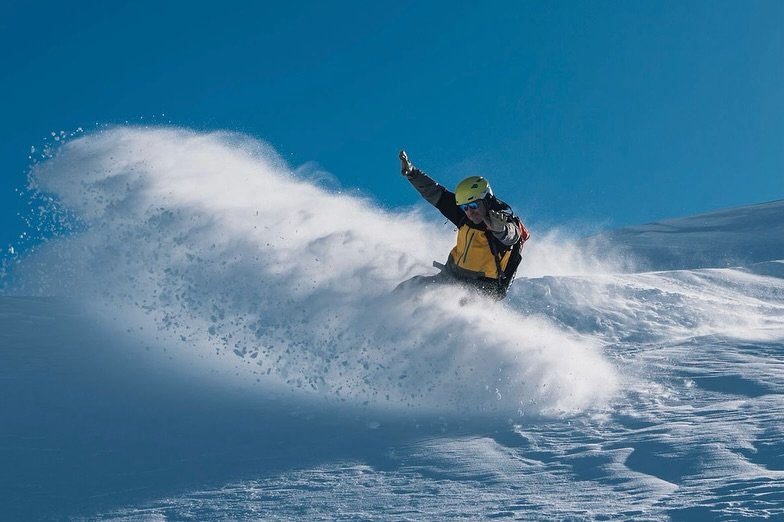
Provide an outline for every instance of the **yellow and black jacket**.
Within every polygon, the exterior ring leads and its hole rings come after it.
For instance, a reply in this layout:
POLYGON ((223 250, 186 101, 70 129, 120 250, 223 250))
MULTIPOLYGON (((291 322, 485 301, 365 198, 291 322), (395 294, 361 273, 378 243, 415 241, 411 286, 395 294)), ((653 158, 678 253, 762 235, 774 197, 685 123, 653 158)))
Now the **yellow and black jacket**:
POLYGON ((487 229, 484 223, 476 224, 470 221, 456 203, 455 194, 439 184, 416 167, 407 177, 421 195, 457 227, 457 240, 446 263, 446 268, 456 279, 475 280, 496 284, 505 291, 512 279, 521 259, 520 252, 523 243, 529 236, 527 229, 515 215, 507 204, 495 198, 489 200, 490 209, 499 212, 507 223, 502 232, 492 232, 487 229))

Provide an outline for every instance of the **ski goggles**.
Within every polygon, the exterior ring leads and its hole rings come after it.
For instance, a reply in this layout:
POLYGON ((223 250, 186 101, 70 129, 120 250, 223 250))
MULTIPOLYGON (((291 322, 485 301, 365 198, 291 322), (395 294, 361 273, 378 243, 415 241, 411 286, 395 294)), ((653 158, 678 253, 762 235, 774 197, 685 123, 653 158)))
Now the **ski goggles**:
POLYGON ((476 201, 472 202, 460 205, 459 206, 460 209, 465 212, 469 209, 477 209, 479 206, 480 201, 476 201))

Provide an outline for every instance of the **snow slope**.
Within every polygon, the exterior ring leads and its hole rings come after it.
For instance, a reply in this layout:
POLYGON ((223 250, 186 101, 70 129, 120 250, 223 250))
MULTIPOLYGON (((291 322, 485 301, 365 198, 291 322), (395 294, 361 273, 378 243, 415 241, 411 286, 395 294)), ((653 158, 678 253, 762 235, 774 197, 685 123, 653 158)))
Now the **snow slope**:
POLYGON ((591 240, 616 244, 633 256, 641 266, 657 270, 729 267, 784 259, 784 199, 767 203, 719 211, 703 215, 669 220, 612 231, 591 240))
POLYGON ((372 202, 320 185, 318 172, 292 171, 265 145, 238 135, 169 129, 116 128, 69 142, 30 172, 41 219, 32 225, 67 232, 13 259, 0 307, 0 419, 0 511, 5 519, 169 520, 284 519, 438 520, 443 519, 754 519, 784 517, 784 440, 779 420, 784 412, 784 256, 781 252, 784 202, 777 202, 619 231, 583 242, 535 230, 518 279, 504 304, 489 303, 448 287, 415 294, 392 289, 413 274, 433 272, 429 262, 448 253, 454 233, 423 206, 403 212, 377 208, 372 202))

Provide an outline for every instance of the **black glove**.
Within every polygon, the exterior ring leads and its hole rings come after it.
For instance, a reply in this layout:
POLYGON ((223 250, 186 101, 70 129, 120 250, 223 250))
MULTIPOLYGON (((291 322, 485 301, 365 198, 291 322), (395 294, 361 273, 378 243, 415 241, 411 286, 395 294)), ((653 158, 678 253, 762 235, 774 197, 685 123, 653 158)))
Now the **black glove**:
POLYGON ((401 161, 401 174, 404 176, 409 177, 414 169, 413 165, 408 158, 406 152, 402 149, 399 154, 399 157, 401 161))
POLYGON ((487 229, 493 232, 499 233, 505 231, 507 222, 503 214, 497 211, 493 210, 489 210, 484 220, 487 229))

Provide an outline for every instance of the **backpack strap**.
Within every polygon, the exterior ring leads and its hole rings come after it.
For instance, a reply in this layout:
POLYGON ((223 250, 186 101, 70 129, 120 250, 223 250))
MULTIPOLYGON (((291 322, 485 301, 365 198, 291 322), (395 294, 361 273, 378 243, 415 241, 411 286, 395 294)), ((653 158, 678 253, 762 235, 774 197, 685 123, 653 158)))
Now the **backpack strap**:
POLYGON ((502 256, 497 247, 495 238, 489 230, 485 231, 489 247, 494 258, 496 265, 498 275, 497 282, 499 292, 504 296, 513 279, 519 265, 522 259, 521 252, 524 242, 529 239, 530 235, 527 229, 517 217, 513 216, 514 221, 520 232, 520 237, 516 243, 511 247, 511 254, 505 270, 501 268, 501 260, 502 256))
POLYGON ((495 240, 490 231, 486 229, 485 234, 487 238, 488 244, 496 264, 498 277, 496 281, 498 288, 499 295, 504 296, 509 285, 509 284, 507 275, 501 266, 501 255, 496 247, 495 240))

